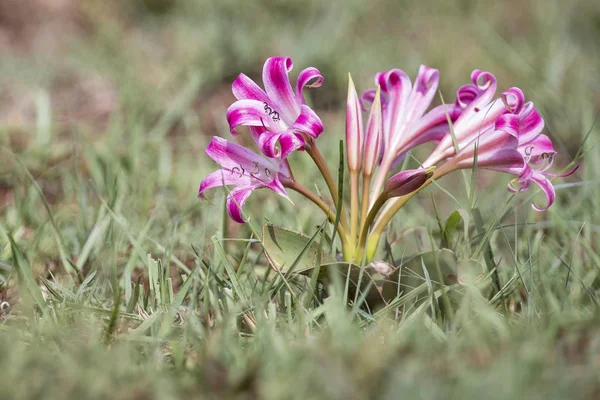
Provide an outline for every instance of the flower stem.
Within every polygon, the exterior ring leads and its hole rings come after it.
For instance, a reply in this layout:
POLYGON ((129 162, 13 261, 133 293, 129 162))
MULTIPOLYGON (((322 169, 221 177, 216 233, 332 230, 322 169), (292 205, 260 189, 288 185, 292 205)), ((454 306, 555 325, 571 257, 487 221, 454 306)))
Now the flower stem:
POLYGON ((385 193, 382 193, 375 201, 368 214, 366 218, 362 227, 359 240, 358 245, 355 252, 354 258, 354 262, 361 263, 363 258, 365 245, 367 237, 369 231, 369 227, 374 220, 380 210, 389 198, 385 193))
MULTIPOLYGON (((283 183, 284 187, 291 189, 303 195, 303 196, 311 201, 324 211, 328 218, 332 223, 335 223, 336 218, 335 214, 325 202, 314 193, 300 183, 296 181, 287 180, 283 183)), ((337 230, 342 240, 343 244, 347 241, 347 233, 345 228, 339 224, 337 230)))
MULTIPOLYGON (((390 170, 393 163, 393 158, 388 156, 386 152, 380 166, 372 189, 370 198, 374 202, 377 198, 382 190, 388 173, 390 170)), ((373 207, 374 204, 370 206, 373 207)))
POLYGON ((358 198, 359 186, 359 176, 358 171, 350 171, 350 175, 351 197, 351 205, 350 218, 351 222, 350 227, 350 240, 355 243, 357 239, 358 223, 359 202, 358 198))
MULTIPOLYGON (((428 180, 417 190, 406 195, 395 198, 390 202, 379 217, 375 222, 368 239, 368 243, 366 247, 366 257, 367 263, 371 261, 375 254, 379 240, 385 228, 391 220, 394 215, 414 196, 429 185, 435 180, 440 178, 452 171, 456 166, 450 161, 443 165, 435 171, 432 177, 428 180)), ((363 243, 358 245, 361 247, 365 245, 363 243)))
POLYGON ((334 179, 323 157, 314 142, 310 143, 307 143, 305 147, 306 151, 313 160, 321 173, 327 185, 333 200, 333 202, 336 208, 341 208, 340 219, 340 225, 346 229, 348 228, 348 224, 346 216, 343 211, 343 204, 338 204, 338 200, 339 192, 334 179))
POLYGON ((359 232, 361 232, 365 224, 365 221, 368 214, 370 199, 370 194, 369 194, 372 175, 368 175, 363 172, 363 177, 362 182, 363 180, 362 192, 361 205, 360 224, 360 228, 359 232))

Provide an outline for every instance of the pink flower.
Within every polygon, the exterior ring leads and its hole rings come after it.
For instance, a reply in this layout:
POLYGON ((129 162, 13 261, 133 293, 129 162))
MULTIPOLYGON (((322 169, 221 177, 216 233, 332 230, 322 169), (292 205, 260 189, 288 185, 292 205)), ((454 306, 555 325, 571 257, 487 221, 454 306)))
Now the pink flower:
POLYGON ((239 223, 245 223, 241 210, 245 202, 253 191, 260 188, 268 188, 287 199, 287 194, 283 186, 282 181, 291 179, 291 173, 285 161, 281 158, 269 159, 260 156, 242 146, 218 137, 214 137, 205 151, 210 158, 221 166, 222 168, 210 174, 201 181, 198 197, 204 199, 204 192, 209 189, 220 186, 235 186, 227 196, 227 209, 230 216, 233 220, 239 223))
MULTIPOLYGON (((388 172, 392 169, 395 162, 403 157, 412 148, 429 141, 439 141, 448 131, 448 116, 452 122, 459 116, 463 108, 460 104, 438 106, 426 113, 435 94, 439 83, 439 71, 421 64, 413 86, 409 77, 404 71, 396 69, 376 74, 375 83, 381 87, 382 116, 383 120, 382 151, 380 166, 372 191, 374 198, 378 195, 384 184, 388 172)), ((376 90, 372 89, 364 92, 361 98, 364 103, 373 101, 376 90)))
POLYGON ((460 151, 445 164, 440 167, 440 171, 448 172, 452 170, 461 169, 468 169, 472 167, 475 162, 475 149, 477 146, 477 163, 478 167, 500 171, 518 175, 522 172, 525 166, 524 160, 522 155, 518 148, 518 129, 515 125, 515 115, 500 116, 494 126, 489 128, 469 143, 459 143, 460 151))
POLYGON ((423 164, 426 167, 434 165, 447 158, 452 157, 439 169, 445 173, 455 169, 472 168, 474 161, 474 150, 476 145, 478 150, 477 165, 481 167, 505 172, 518 176, 509 185, 509 190, 513 192, 528 190, 532 181, 542 188, 547 198, 546 207, 531 206, 538 211, 542 211, 551 206, 555 198, 555 191, 548 177, 562 177, 570 175, 575 172, 578 167, 563 175, 552 174, 547 171, 552 164, 555 151, 549 138, 541 133, 544 127, 544 122, 531 101, 526 103, 523 93, 519 88, 513 87, 492 101, 496 88, 496 79, 492 74, 475 69, 471 76, 473 84, 462 86, 457 93, 457 102, 461 103, 464 110, 453 124, 454 139, 449 132, 442 138, 434 151, 423 164), (454 140, 456 140, 459 150, 456 154, 454 140))
MULTIPOLYGON (((518 114, 523 106, 524 98, 523 92, 518 88, 512 88, 502 93, 501 98, 493 99, 495 94, 497 85, 496 78, 491 73, 479 70, 474 70, 471 75, 472 83, 461 87, 457 92, 457 106, 461 107, 462 111, 452 125, 454 136, 460 148, 473 143, 485 133, 491 130, 493 131, 499 117, 507 113, 518 114)), ((455 154, 454 140, 448 127, 447 127, 438 145, 424 163, 425 166, 434 165, 442 160, 450 157, 455 154)))
MULTIPOLYGON (((413 86, 407 74, 403 71, 398 69, 377 73, 375 77, 375 84, 381 87, 382 97, 383 129, 383 157, 393 160, 409 151, 413 147, 426 142, 439 140, 447 131, 447 111, 452 121, 456 119, 462 110, 461 105, 457 104, 436 107, 426 113, 435 94, 439 83, 439 71, 421 64, 413 86)), ((360 99, 365 103, 373 101, 377 89, 371 89, 364 92, 360 99)))
POLYGON ((552 205, 555 199, 555 190, 548 177, 566 177, 571 175, 578 169, 578 165, 570 171, 564 174, 553 174, 548 171, 552 165, 556 152, 549 137, 541 133, 544 127, 544 122, 532 103, 528 102, 524 106, 519 115, 519 141, 518 150, 522 155, 526 163, 524 169, 515 181, 519 184, 515 188, 514 181, 509 184, 509 191, 514 192, 526 191, 534 181, 545 193, 547 200, 545 207, 539 207, 534 204, 531 206, 537 211, 545 211, 552 205))
POLYGON ((304 87, 320 87, 324 79, 316 68, 310 67, 301 71, 297 80, 295 93, 290 83, 288 74, 294 66, 290 57, 271 57, 264 63, 263 74, 264 92, 253 80, 241 73, 233 83, 232 90, 234 95, 238 100, 227 109, 227 118, 232 134, 237 134, 236 128, 241 125, 248 126, 256 142, 263 153, 268 157, 275 158, 279 157, 283 159, 295 150, 302 149, 305 143, 305 135, 312 138, 317 138, 323 131, 323 126, 320 119, 311 108, 306 105, 303 93, 304 87))

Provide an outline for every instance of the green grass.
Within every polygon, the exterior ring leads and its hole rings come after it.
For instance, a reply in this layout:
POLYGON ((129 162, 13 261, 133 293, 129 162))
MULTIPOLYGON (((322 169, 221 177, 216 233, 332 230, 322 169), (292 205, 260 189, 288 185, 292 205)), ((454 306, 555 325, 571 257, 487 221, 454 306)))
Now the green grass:
MULTIPOLYGON (((28 13, 8 13, 0 22, 15 33, 0 63, 0 302, 7 301, 11 309, 0 313, 0 388, 3 398, 114 398, 118 399, 207 398, 333 398, 528 398, 596 398, 600 392, 597 374, 600 357, 600 180, 599 123, 594 124, 600 105, 600 49, 600 6, 588 1, 530 1, 373 2, 267 1, 242 3, 235 1, 115 1, 78 1, 64 18, 70 21, 37 33, 36 42, 9 22, 36 18, 28 13), (233 100, 229 85, 240 71, 259 78, 264 59, 273 54, 291 55, 297 71, 312 64, 326 75, 324 87, 310 91, 310 100, 327 127, 318 142, 332 170, 337 172, 338 142, 343 137, 346 76, 350 71, 359 91, 371 86, 373 73, 396 66, 413 76, 422 62, 440 69, 442 96, 449 102, 474 68, 490 70, 499 78, 500 89, 518 85, 538 107, 559 153, 556 165, 564 167, 577 156, 580 170, 569 180, 556 181, 557 203, 546 213, 531 211, 531 200, 544 200, 536 189, 513 197, 506 191, 507 175, 478 172, 445 178, 412 200, 393 222, 377 257, 396 264, 404 257, 447 243, 462 261, 471 260, 487 269, 485 285, 439 287, 431 275, 416 291, 403 290, 383 312, 367 309, 365 293, 354 293, 342 275, 323 286, 314 280, 271 271, 261 245, 262 225, 268 222, 314 236, 318 252, 324 215, 293 193, 293 205, 265 190, 254 193, 244 210, 252 222, 242 226, 229 222, 224 211, 224 190, 209 194, 214 205, 195 199, 199 181, 216 167, 203 152, 212 135, 230 137, 223 112, 233 100), (439 228, 456 209, 468 222, 442 234, 439 228)), ((328 190, 305 153, 290 157, 296 177, 324 193, 328 190)))

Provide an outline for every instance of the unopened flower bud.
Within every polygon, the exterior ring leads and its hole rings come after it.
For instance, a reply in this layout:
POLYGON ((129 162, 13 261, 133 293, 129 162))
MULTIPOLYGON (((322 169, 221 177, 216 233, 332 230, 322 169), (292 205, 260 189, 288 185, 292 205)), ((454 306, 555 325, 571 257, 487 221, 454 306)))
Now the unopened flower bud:
POLYGON ((383 126, 382 118, 381 101, 380 88, 378 85, 367 124, 363 159, 363 173, 367 176, 371 176, 375 169, 380 154, 383 126))
POLYGON ((363 138, 363 131, 361 109, 359 99, 354 84, 350 75, 349 76, 349 81, 346 114, 346 147, 349 171, 359 171, 361 167, 363 138))
POLYGON ((411 170, 405 170, 391 177, 386 183, 384 187, 384 191, 389 198, 406 195, 420 188, 433 174, 435 167, 431 167, 429 168, 422 168, 411 170))

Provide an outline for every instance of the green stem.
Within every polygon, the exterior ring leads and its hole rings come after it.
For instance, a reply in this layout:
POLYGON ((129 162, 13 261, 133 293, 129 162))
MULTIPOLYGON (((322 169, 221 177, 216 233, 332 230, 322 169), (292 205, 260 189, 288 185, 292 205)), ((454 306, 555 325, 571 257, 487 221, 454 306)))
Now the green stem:
POLYGON ((414 196, 432 183, 455 169, 454 163, 448 162, 436 170, 431 178, 423 184, 420 188, 413 192, 404 196, 397 197, 390 202, 386 208, 375 222, 373 228, 370 233, 366 250, 367 262, 370 262, 374 256, 381 236, 385 228, 391 220, 394 215, 414 196))
POLYGON ((364 227, 366 218, 368 214, 370 199, 370 194, 369 192, 372 175, 368 175, 363 172, 363 180, 362 178, 363 183, 362 190, 361 206, 360 221, 360 225, 359 223, 360 228, 359 232, 361 232, 364 227))
POLYGON ((355 252, 354 258, 354 262, 361 264, 363 258, 365 245, 367 237, 369 231, 369 227, 374 220, 380 210, 389 198, 386 193, 382 193, 375 201, 368 214, 362 227, 358 245, 355 252))
POLYGON ((351 202, 350 221, 351 219, 350 228, 350 240, 355 244, 357 239, 358 222, 359 202, 358 198, 359 186, 359 176, 358 171, 350 171, 350 175, 351 181, 350 185, 351 187, 351 202))
POLYGON ((337 185, 322 155, 314 142, 311 143, 307 142, 305 146, 306 151, 313 160, 321 173, 327 185, 333 200, 333 202, 336 208, 341 208, 340 223, 344 229, 348 230, 348 224, 346 216, 343 211, 343 204, 338 204, 338 196, 339 194, 337 185))
MULTIPOLYGON (((303 195, 303 196, 311 201, 324 211, 328 218, 332 223, 335 223, 336 218, 335 214, 325 202, 314 193, 304 186, 298 182, 292 180, 283 182, 284 187, 291 189, 303 195)), ((348 239, 346 229, 338 223, 338 227, 337 231, 341 239, 342 239, 343 247, 346 247, 348 239)))
POLYGON ((393 163, 394 158, 389 156, 388 153, 386 153, 381 163, 375 179, 371 193, 371 199, 376 199, 379 194, 382 190, 384 186, 385 181, 393 163))

